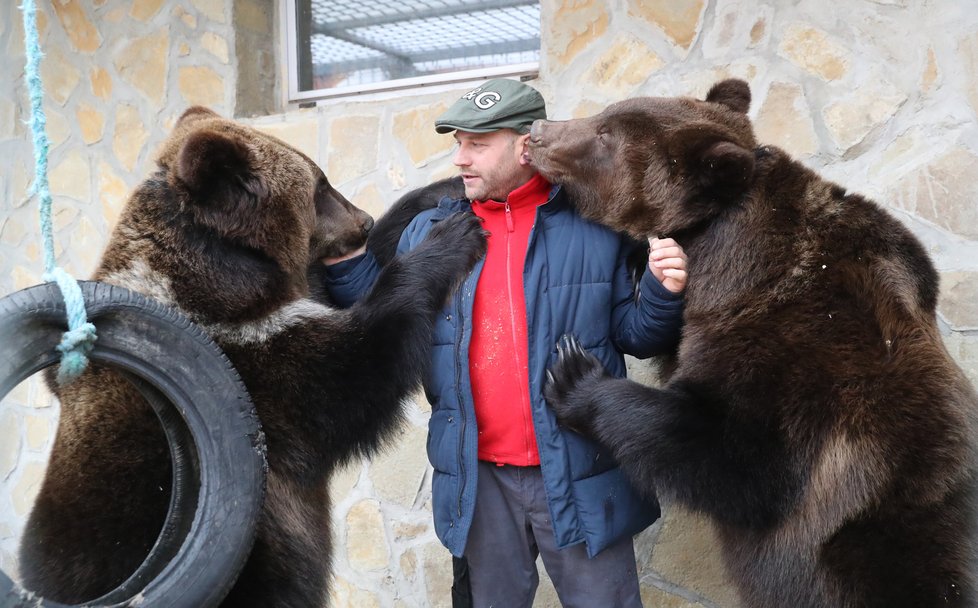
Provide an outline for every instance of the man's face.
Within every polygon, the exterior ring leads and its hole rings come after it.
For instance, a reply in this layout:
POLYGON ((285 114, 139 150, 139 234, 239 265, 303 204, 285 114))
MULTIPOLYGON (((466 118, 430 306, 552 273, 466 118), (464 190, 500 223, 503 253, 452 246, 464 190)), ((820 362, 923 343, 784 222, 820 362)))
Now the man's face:
POLYGON ((522 185, 532 177, 533 171, 523 153, 529 134, 521 135, 510 129, 503 129, 486 133, 474 133, 463 131, 456 131, 454 135, 458 145, 453 161, 458 168, 463 179, 466 197, 471 200, 490 200, 505 201, 510 192, 522 185))

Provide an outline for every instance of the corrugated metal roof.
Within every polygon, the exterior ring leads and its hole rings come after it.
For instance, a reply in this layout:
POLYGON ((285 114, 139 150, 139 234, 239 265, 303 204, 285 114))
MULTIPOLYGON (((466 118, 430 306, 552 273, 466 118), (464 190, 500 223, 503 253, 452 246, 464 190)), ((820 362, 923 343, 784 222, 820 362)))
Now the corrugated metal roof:
POLYGON ((311 64, 312 89, 364 84, 452 71, 494 67, 538 61, 540 45, 540 1, 507 0, 304 0, 306 12, 311 18, 308 27, 308 50, 299 50, 311 64))

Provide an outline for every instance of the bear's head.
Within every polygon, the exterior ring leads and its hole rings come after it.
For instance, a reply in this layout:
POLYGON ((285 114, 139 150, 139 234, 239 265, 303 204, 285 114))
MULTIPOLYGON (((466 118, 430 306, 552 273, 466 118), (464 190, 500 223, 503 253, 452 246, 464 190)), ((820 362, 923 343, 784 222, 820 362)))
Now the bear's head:
POLYGON ((205 108, 192 106, 179 119, 157 155, 158 172, 136 189, 121 217, 95 278, 139 290, 180 307, 198 321, 235 321, 257 318, 286 302, 308 295, 308 268, 322 258, 342 256, 363 244, 373 222, 371 216, 355 207, 337 191, 312 159, 275 137, 220 116, 205 108))
POLYGON ((533 165, 550 181, 564 185, 582 215, 639 238, 657 235, 673 235, 713 216, 744 193, 753 181, 756 142, 746 113, 750 102, 750 88, 742 80, 730 79, 715 84, 704 101, 687 98, 634 98, 614 104, 595 116, 561 122, 537 120, 532 127, 529 148, 533 165))

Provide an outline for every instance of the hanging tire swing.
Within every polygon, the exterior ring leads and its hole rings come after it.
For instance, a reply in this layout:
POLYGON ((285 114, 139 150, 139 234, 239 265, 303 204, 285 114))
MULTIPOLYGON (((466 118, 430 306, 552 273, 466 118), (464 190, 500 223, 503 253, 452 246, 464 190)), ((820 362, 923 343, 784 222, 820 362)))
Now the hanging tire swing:
MULTIPOLYGON (((81 375, 91 359, 124 375, 154 410, 167 438, 172 468, 172 484, 168 511, 157 540, 139 567, 118 587, 99 598, 86 601, 83 606, 147 606, 166 608, 205 608, 217 605, 232 587, 250 552, 264 496, 266 466, 264 436, 246 388, 229 360, 207 334, 178 311, 129 290, 95 282, 77 282, 54 264, 50 194, 47 183, 47 141, 38 66, 40 57, 34 0, 24 0, 23 7, 27 66, 25 70, 32 110, 31 122, 36 166, 33 191, 41 201, 41 227, 47 284, 31 287, 0 299, 0 400, 31 375, 59 363, 58 384, 68 384, 81 375)), ((19 586, 0 570, 0 608, 61 608, 64 604, 46 600, 19 586)), ((72 513, 61 514, 70 521, 72 513)))
MULTIPOLYGON (((217 605, 230 588, 249 553, 264 491, 264 442, 258 420, 245 387, 226 356, 202 330, 177 311, 128 290, 95 282, 80 282, 89 316, 98 326, 99 338, 88 357, 98 363, 122 371, 154 409, 167 436, 174 471, 169 511, 158 540, 141 566, 118 588, 100 598, 86 602, 85 606, 203 607, 217 605)), ((0 300, 0 398, 29 376, 58 362, 57 346, 65 329, 66 306, 57 286, 50 283, 22 290, 0 300)), ((0 572, 0 606, 13 608, 42 606, 55 607, 63 604, 47 602, 16 586, 0 572)))

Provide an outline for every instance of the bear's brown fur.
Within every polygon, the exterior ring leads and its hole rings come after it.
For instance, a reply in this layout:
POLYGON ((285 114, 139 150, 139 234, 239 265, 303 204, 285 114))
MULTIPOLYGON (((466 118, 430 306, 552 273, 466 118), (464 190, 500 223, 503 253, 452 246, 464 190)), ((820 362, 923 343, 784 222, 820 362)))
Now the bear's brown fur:
MULTIPOLYGON (((321 268, 320 258, 340 256, 362 245, 372 220, 337 193, 314 162, 282 141, 197 107, 183 114, 158 155, 158 170, 137 188, 127 204, 95 275, 97 280, 138 291, 181 310, 210 334, 233 362, 255 404, 267 440, 267 490, 253 551, 224 606, 321 606, 326 602, 330 552, 328 479, 335 467, 353 456, 368 453, 397 427, 401 400, 417 387, 429 361, 433 320, 451 291, 484 251, 485 239, 477 219, 460 216, 447 220, 417 250, 390 262, 370 294, 350 310, 336 310, 309 298, 309 271, 321 268)), ((96 366, 58 394, 62 409, 51 461, 21 544, 21 566, 25 587, 45 597, 71 604, 93 599, 116 587, 139 565, 157 537, 167 510, 172 480, 168 447, 158 420, 136 390, 114 370, 96 366)))
POLYGON ((976 602, 976 448, 978 404, 974 390, 946 351, 936 320, 938 277, 921 244, 905 227, 876 204, 823 179, 776 147, 758 146, 746 114, 751 95, 745 82, 732 80, 717 83, 704 101, 687 98, 641 98, 616 103, 594 117, 562 123, 539 121, 531 129, 531 158, 545 176, 566 186, 584 216, 638 237, 669 235, 687 251, 689 272, 683 337, 668 382, 659 390, 605 377, 595 360, 570 341, 564 344, 547 393, 560 421, 607 444, 639 487, 710 515, 718 527, 725 562, 748 607, 887 607, 974 606, 976 602))

